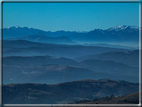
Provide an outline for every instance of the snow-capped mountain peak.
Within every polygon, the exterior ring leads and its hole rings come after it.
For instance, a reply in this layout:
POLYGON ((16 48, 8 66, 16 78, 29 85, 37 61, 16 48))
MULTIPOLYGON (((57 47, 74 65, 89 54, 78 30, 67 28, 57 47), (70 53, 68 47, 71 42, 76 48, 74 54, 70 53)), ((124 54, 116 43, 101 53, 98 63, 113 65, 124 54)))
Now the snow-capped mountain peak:
POLYGON ((20 28, 22 27, 16 26, 10 26, 6 29, 11 29, 20 28))
POLYGON ((135 31, 139 30, 139 27, 135 26, 134 26, 123 25, 121 26, 112 27, 106 30, 110 31, 114 31, 113 30, 117 31, 128 30, 126 31, 135 30, 135 31))

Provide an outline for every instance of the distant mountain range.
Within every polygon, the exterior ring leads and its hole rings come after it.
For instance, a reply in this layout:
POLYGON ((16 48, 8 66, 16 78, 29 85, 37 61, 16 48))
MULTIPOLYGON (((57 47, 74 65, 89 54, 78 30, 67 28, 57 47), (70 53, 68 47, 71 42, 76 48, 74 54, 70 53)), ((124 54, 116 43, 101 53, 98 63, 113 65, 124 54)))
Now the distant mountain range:
POLYGON ((75 60, 80 61, 87 60, 91 59, 91 60, 95 59, 100 60, 104 60, 102 61, 106 60, 109 61, 113 61, 129 65, 129 66, 138 67, 139 67, 139 50, 133 50, 135 51, 130 51, 116 52, 109 52, 95 55, 91 55, 83 56, 76 58, 75 59, 75 60))
MULTIPOLYGON (((94 72, 84 68, 72 66, 62 66, 50 64, 51 65, 47 65, 32 67, 14 66, 3 66, 4 73, 3 74, 3 82, 4 84, 13 83, 40 83, 53 84, 57 83, 73 81, 77 80, 86 79, 97 79, 106 78, 112 78, 114 77, 109 74, 101 72, 94 72)), ((130 76, 126 76, 125 78, 129 79, 130 81, 130 76)), ((118 77, 117 79, 121 76, 116 76, 118 77)))
POLYGON ((3 31, 3 39, 6 40, 4 39, 9 40, 25 40, 37 42, 49 43, 64 44, 71 44, 76 43, 74 42, 67 37, 68 35, 73 34, 78 32, 71 32, 59 31, 55 32, 45 31, 37 29, 30 28, 26 27, 12 26, 13 27, 4 28, 3 31))
POLYGON ((58 44, 56 44, 42 43, 26 41, 27 40, 3 40, 3 56, 43 56, 48 55, 52 56, 59 57, 73 58, 81 56, 94 54, 98 54, 106 52, 117 51, 124 51, 128 49, 126 49, 112 48, 96 46, 91 46, 75 45, 58 44))
POLYGON ((139 67, 131 67, 125 64, 112 61, 107 60, 103 61, 105 60, 95 60, 91 59, 89 60, 85 60, 81 62, 80 61, 80 66, 84 68, 86 68, 92 71, 101 72, 99 71, 104 72, 111 74, 119 75, 121 74, 125 75, 128 74, 126 75, 130 74, 128 75, 138 76, 139 69, 137 68, 139 67))
POLYGON ((6 66, 32 66, 30 67, 37 66, 46 65, 50 65, 54 64, 55 65, 59 65, 78 66, 78 62, 74 61, 74 60, 62 57, 54 57, 46 55, 47 56, 26 56, 28 57, 24 56, 23 57, 21 56, 13 56, 3 57, 3 65, 6 66))
POLYGON ((73 43, 73 41, 76 42, 80 43, 81 42, 87 43, 90 42, 138 42, 139 40, 139 27, 132 26, 128 26, 125 25, 121 26, 120 26, 107 29, 108 30, 96 29, 88 32, 84 32, 68 31, 59 31, 53 32, 49 31, 45 31, 37 29, 30 28, 24 27, 18 27, 20 26, 14 27, 16 26, 5 28, 3 30, 3 39, 20 40, 18 39, 27 40, 36 41, 40 42, 55 43, 73 43), (53 36, 54 38, 55 40, 53 42, 53 36), (59 37, 57 38, 54 37, 59 37))
POLYGON ((57 84, 50 84, 52 85, 46 84, 34 84, 30 83, 20 84, 11 84, 3 85, 3 104, 62 104, 69 103, 75 101, 88 99, 86 100, 92 100, 92 99, 104 97, 112 95, 119 96, 126 94, 131 94, 129 93, 137 92, 139 89, 139 84, 137 83, 131 83, 124 81, 119 81, 107 79, 103 79, 99 80, 82 80, 70 82, 68 82, 57 84))
POLYGON ((75 44, 75 42, 74 42, 67 37, 66 36, 52 37, 45 36, 39 35, 30 35, 30 36, 16 37, 10 38, 6 40, 26 40, 36 42, 48 43, 57 44, 75 44))
POLYGON ((123 26, 120 27, 120 29, 119 31, 117 27, 106 29, 108 30, 97 29, 90 31, 89 32, 85 34, 80 36, 74 35, 70 35, 69 38, 75 41, 84 42, 138 42, 139 40, 139 28, 137 27, 135 27, 123 25, 123 26))
POLYGON ((24 40, 3 40, 3 74, 4 78, 3 82, 6 83, 13 83, 18 81, 21 82, 30 82, 49 83, 53 83, 71 81, 82 79, 98 79, 105 78, 116 79, 120 79, 133 82, 138 82, 139 78, 138 74, 139 68, 138 70, 139 64, 139 52, 138 50, 132 51, 130 51, 126 49, 110 48, 97 46, 88 46, 78 45, 54 44, 44 43, 32 42, 24 40), (52 69, 54 67, 55 71, 52 69))
POLYGON ((58 83, 62 82, 73 81, 83 79, 99 79, 106 78, 118 80, 124 80, 132 82, 138 82, 139 80, 139 71, 138 67, 132 67, 125 64, 107 60, 106 61, 100 60, 96 60, 92 59, 86 60, 79 62, 74 61, 74 60, 62 57, 42 56, 23 56, 25 57, 19 56, 9 56, 7 57, 3 57, 3 82, 4 84, 11 83, 18 83, 16 82, 23 83, 29 82, 32 83, 58 83))
POLYGON ((7 38, 20 37, 32 35, 38 35, 52 37, 57 37, 65 35, 63 36, 70 36, 68 35, 76 33, 78 32, 64 31, 59 31, 53 32, 49 31, 45 31, 37 29, 25 27, 13 26, 7 28, 3 28, 3 37, 4 39, 7 38))
MULTIPOLYGON (((82 43, 82 45, 87 46, 97 46, 104 47, 117 48, 125 49, 134 50, 139 49, 138 43, 134 44, 130 44, 132 45, 125 43, 127 44, 124 44, 129 46, 124 46, 123 43, 118 43, 114 44, 108 43, 82 43), (136 47, 136 45, 137 45, 137 46, 136 47)), ((81 44, 81 43, 80 42, 80 44, 81 44)))
MULTIPOLYGON (((100 98, 112 95, 112 94, 118 96, 135 92, 138 92, 139 86, 139 52, 138 48, 139 40, 139 27, 122 25, 104 30, 100 29, 96 29, 88 32, 64 31, 59 31, 53 32, 30 28, 24 27, 15 26, 6 28, 3 29, 3 39, 2 43, 3 67, 3 104, 39 104, 43 103, 48 104, 59 104, 68 103, 76 101, 87 100, 91 100, 91 101, 95 98, 100 98), (136 46, 132 45, 136 44, 136 46)), ((117 102, 119 102, 119 99, 112 100, 117 102)))

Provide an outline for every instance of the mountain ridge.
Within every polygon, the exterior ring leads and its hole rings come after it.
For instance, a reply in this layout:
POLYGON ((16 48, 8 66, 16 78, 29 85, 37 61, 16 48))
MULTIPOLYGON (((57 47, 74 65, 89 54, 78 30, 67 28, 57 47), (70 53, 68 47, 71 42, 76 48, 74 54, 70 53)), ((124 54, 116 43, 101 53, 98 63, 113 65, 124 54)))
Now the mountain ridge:
POLYGON ((103 53, 101 54, 92 55, 82 56, 74 59, 77 61, 81 61, 90 59, 103 60, 113 61, 123 63, 130 66, 139 67, 139 50, 134 50, 130 51, 125 51, 121 52, 123 51, 119 52, 121 51, 114 52, 116 51, 103 53))
POLYGON ((52 43, 57 44, 75 44, 75 42, 74 42, 67 37, 66 36, 52 37, 45 36, 41 35, 27 35, 29 36, 15 37, 14 37, 6 39, 4 40, 25 40, 34 42, 47 43, 51 43, 54 44, 52 43))
MULTIPOLYGON (((103 29, 106 30, 114 29, 112 30, 117 29, 122 29, 120 30, 129 28, 132 29, 139 30, 139 27, 137 26, 124 25, 120 25, 120 26, 111 27, 107 29, 103 29)), ((2 28, 5 29, 12 29, 10 30, 15 29, 23 29, 21 28, 26 29, 30 29, 39 30, 41 29, 31 28, 26 27, 14 26, 10 26, 6 28, 2 28)), ((84 32, 82 31, 66 31, 62 30, 58 30, 53 32, 84 32)), ((42 30, 40 31, 50 32, 52 31, 48 31, 42 30)), ((102 29, 93 29, 96 30, 104 30, 102 29)), ((91 29, 90 31, 92 31, 91 29)), ((86 30, 85 32, 87 32, 86 30)))
POLYGON ((73 41, 76 42, 108 42, 125 42, 125 41, 130 42, 138 42, 139 38, 139 27, 137 27, 122 25, 124 26, 119 27, 115 27, 104 30, 100 29, 96 29, 86 32, 69 31, 57 31, 53 32, 49 31, 45 31, 37 29, 29 28, 25 27, 21 28, 22 27, 17 27, 3 28, 3 39, 7 39, 13 37, 20 37, 30 35, 39 35, 51 37, 58 37, 63 35, 67 37, 73 41))
POLYGON ((75 45, 59 44, 53 44, 45 43, 33 42, 25 40, 3 40, 3 56, 34 56, 49 55, 59 57, 64 56, 62 57, 70 58, 74 58, 76 57, 91 54, 89 53, 96 54, 105 52, 116 51, 123 51, 128 49, 111 48, 96 46, 91 46, 75 45))
POLYGON ((120 96, 113 96, 115 95, 108 96, 98 99, 97 98, 91 101, 87 100, 86 100, 82 101, 84 100, 72 102, 71 104, 75 103, 78 104, 139 104, 140 100, 139 97, 139 93, 141 92, 135 92, 133 93, 132 93, 120 96))
POLYGON ((46 83, 44 82, 51 83, 62 82, 75 80, 82 79, 98 79, 103 78, 118 79, 125 80, 133 82, 138 82, 138 79, 139 71, 138 67, 131 67, 125 64, 118 63, 113 61, 91 60, 85 60, 82 62, 77 62, 71 59, 66 58, 62 57, 42 56, 30 56, 26 57, 18 56, 9 56, 7 57, 3 57, 3 78, 4 76, 3 82, 5 83, 12 82, 12 83, 17 81, 22 82, 37 82, 46 83), (15 74, 17 75, 19 76, 15 76, 15 74))
POLYGON ((21 84, 3 85, 3 103, 6 104, 39 104, 43 103, 48 104, 58 104, 69 103, 73 101, 84 99, 92 99, 100 97, 108 96, 113 94, 116 95, 122 95, 131 93, 136 92, 139 90, 139 86, 138 83, 132 83, 120 81, 107 80, 103 79, 103 80, 91 80, 80 81, 66 82, 64 83, 51 85, 47 84, 34 84, 30 83, 26 84, 21 84), (85 90, 90 90, 88 91, 85 90), (6 99, 8 98, 9 100, 6 99))

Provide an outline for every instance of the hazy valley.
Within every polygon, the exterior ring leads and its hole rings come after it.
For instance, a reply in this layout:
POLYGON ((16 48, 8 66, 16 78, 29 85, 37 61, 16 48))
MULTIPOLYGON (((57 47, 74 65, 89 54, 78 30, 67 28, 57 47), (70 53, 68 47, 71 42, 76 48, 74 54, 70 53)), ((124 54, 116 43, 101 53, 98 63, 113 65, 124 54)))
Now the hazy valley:
POLYGON ((128 94, 139 91, 138 85, 139 81, 139 48, 138 44, 139 36, 139 28, 131 26, 122 26, 120 27, 110 28, 106 30, 96 29, 92 31, 86 32, 64 31, 59 31, 53 32, 24 27, 11 27, 3 29, 3 41, 2 45, 3 49, 3 85, 3 102, 8 104, 12 104, 16 103, 20 104, 24 103, 28 104, 33 103, 43 103, 50 104, 52 103, 57 104, 70 103, 76 101, 87 100, 91 101, 96 98, 100 98, 112 95, 121 96, 125 94, 128 94))

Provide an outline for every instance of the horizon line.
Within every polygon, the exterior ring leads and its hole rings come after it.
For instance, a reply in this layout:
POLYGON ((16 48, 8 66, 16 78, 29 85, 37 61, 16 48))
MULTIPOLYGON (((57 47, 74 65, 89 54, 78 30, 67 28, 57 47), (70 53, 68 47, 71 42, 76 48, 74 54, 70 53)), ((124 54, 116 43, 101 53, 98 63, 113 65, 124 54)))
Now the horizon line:
POLYGON ((86 33, 94 30, 108 30, 112 28, 116 28, 125 26, 128 27, 137 27, 139 30, 140 27, 139 26, 129 25, 120 25, 112 27, 110 27, 106 29, 96 28, 88 31, 82 30, 83 31, 75 30, 77 31, 64 30, 55 30, 57 31, 44 30, 38 28, 28 27, 27 26, 23 27, 17 25, 15 26, 4 27, 1 29, 8 29, 13 27, 14 28, 24 28, 33 29, 37 30, 35 29, 44 31, 49 32, 56 32, 60 31, 71 32, 81 32, 85 33, 86 31, 86 33))

